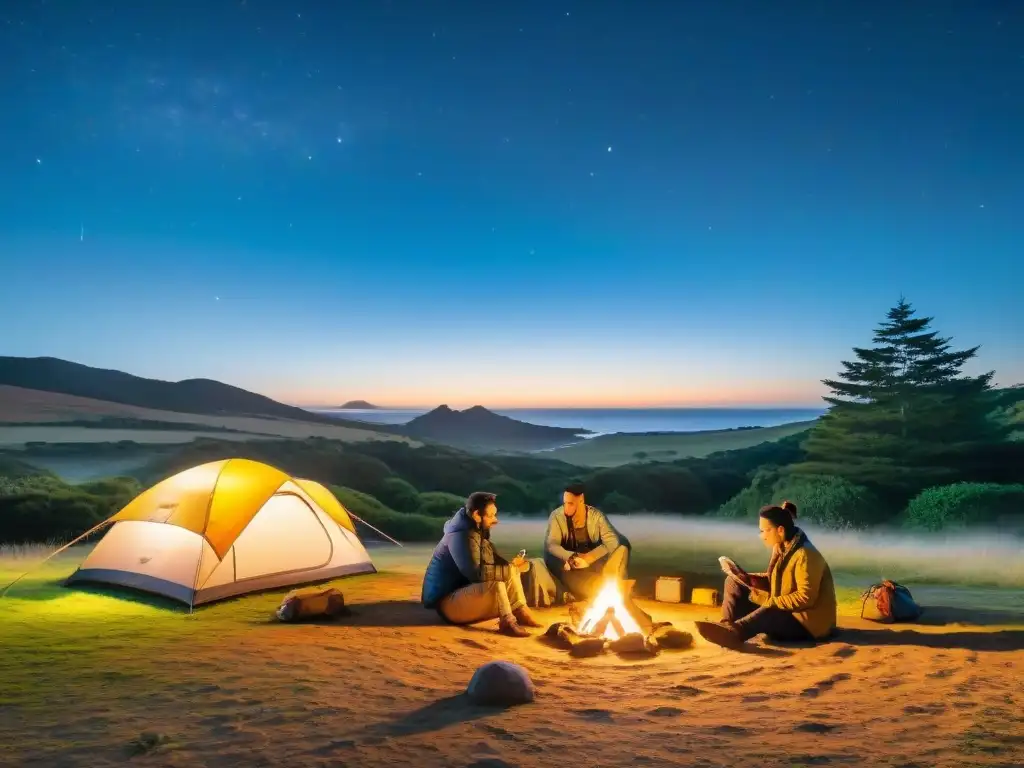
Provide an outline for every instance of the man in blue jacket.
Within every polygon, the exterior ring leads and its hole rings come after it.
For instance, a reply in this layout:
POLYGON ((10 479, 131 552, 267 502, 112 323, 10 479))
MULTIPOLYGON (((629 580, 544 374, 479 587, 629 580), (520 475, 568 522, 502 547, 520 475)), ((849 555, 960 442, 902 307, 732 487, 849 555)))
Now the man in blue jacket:
POLYGON ((592 599, 609 578, 625 579, 631 546, 628 540, 614 528, 600 510, 586 504, 583 485, 575 482, 564 489, 563 505, 551 512, 545 538, 544 561, 552 575, 578 600, 585 601, 592 599))
POLYGON ((523 627, 541 627, 527 607, 520 575, 529 569, 529 562, 519 556, 510 562, 498 555, 490 540, 490 529, 497 524, 496 495, 483 492, 473 492, 465 503, 444 526, 444 534, 434 551, 425 573, 421 597, 424 607, 437 610, 443 618, 454 624, 471 624, 495 618, 499 619, 499 633, 515 637, 525 637, 530 635, 523 627))

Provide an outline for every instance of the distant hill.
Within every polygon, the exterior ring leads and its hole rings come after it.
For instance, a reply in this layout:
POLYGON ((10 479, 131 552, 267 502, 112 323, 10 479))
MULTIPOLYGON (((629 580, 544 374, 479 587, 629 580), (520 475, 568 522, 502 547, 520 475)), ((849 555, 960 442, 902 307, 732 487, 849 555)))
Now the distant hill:
POLYGON ((209 379, 192 379, 174 382, 145 378, 115 370, 102 369, 51 357, 28 358, 0 356, 0 384, 34 390, 64 394, 157 410, 196 414, 270 417, 317 423, 346 424, 367 428, 364 424, 344 421, 283 404, 265 396, 209 379))
POLYGON ((338 409, 366 410, 378 410, 380 407, 363 400, 353 400, 347 402, 340 406, 338 406, 338 409))
POLYGON ((564 428, 534 425, 494 413, 478 405, 462 411, 453 410, 446 405, 442 405, 414 419, 399 428, 400 433, 412 438, 433 441, 468 450, 485 451, 519 451, 549 448, 578 441, 588 430, 581 428, 564 428))

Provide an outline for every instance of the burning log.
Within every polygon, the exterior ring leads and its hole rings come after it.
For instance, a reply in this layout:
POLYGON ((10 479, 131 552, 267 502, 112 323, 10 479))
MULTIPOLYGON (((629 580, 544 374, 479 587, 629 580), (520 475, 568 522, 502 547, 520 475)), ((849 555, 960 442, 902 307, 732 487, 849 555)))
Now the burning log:
POLYGON ((673 629, 670 622, 657 622, 637 605, 629 594, 632 583, 627 582, 623 591, 617 581, 611 579, 583 610, 578 602, 569 606, 570 623, 555 623, 548 628, 546 636, 575 657, 587 657, 599 655, 607 648, 620 654, 653 656, 663 648, 679 649, 692 647, 693 639, 690 634, 673 629))

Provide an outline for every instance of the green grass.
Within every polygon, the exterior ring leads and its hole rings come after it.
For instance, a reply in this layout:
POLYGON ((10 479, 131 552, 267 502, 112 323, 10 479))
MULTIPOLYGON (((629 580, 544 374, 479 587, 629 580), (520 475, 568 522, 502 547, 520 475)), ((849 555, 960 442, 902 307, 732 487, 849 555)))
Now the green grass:
POLYGON ((685 458, 701 458, 715 452, 747 448, 766 442, 773 442, 807 430, 815 421, 804 421, 763 428, 707 431, 684 433, 616 434, 600 436, 542 454, 579 466, 612 467, 640 461, 672 461, 685 458))

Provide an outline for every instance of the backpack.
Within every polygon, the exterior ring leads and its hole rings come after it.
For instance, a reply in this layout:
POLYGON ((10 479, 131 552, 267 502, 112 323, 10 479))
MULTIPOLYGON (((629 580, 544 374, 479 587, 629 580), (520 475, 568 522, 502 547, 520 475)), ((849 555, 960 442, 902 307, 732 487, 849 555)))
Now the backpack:
POLYGON ((861 595, 862 599, 861 618, 882 623, 891 623, 917 620, 924 611, 914 600, 909 590, 904 586, 890 580, 873 585, 861 595))

